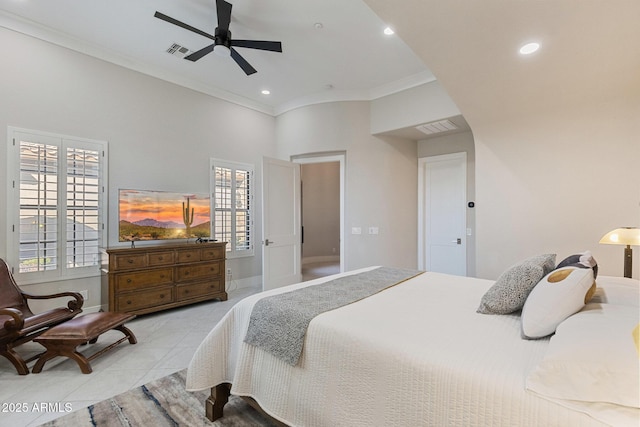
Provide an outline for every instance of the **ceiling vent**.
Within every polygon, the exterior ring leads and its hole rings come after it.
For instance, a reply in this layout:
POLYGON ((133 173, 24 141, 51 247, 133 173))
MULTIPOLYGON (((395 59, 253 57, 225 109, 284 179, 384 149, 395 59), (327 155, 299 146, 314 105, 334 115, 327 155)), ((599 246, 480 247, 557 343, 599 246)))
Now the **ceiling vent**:
POLYGON ((428 135, 445 132, 458 129, 456 125, 449 120, 445 120, 424 124, 415 127, 422 132, 428 135))
POLYGON ((176 43, 174 43, 165 51, 171 55, 178 56, 179 58, 183 58, 189 53, 189 49, 176 43))

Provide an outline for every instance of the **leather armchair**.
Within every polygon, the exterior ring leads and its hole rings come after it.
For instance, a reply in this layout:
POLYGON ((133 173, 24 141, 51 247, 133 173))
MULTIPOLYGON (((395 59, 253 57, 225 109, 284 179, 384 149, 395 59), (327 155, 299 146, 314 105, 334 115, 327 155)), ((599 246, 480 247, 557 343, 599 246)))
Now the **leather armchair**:
POLYGON ((25 375, 29 373, 27 363, 37 358, 40 354, 24 360, 13 348, 33 340, 49 328, 64 322, 81 313, 84 300, 81 294, 74 292, 64 292, 47 295, 35 295, 24 292, 18 287, 4 260, 0 259, 0 355, 5 357, 13 364, 20 375, 25 375), (34 299, 50 299, 64 297, 71 298, 67 303, 66 307, 59 307, 40 313, 34 314, 29 307, 28 301, 34 299))

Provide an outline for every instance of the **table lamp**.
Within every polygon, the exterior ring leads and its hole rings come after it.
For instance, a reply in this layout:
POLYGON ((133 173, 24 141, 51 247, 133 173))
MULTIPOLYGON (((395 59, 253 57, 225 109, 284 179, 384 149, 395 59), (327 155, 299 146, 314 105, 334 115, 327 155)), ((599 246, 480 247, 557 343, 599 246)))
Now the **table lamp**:
POLYGON ((626 245, 624 256, 624 277, 631 278, 632 276, 632 252, 631 245, 640 246, 640 228, 634 227, 622 227, 611 231, 602 237, 599 243, 604 244, 613 244, 626 245))

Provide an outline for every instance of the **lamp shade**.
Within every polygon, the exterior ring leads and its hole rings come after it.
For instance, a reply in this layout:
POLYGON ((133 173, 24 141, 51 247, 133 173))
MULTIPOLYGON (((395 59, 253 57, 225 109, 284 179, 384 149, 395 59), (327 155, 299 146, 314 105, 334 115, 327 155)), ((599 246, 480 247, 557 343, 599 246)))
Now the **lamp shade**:
POLYGON ((634 227, 622 227, 611 231, 603 236, 599 242, 599 243, 604 244, 616 244, 625 245, 640 246, 640 228, 634 227))

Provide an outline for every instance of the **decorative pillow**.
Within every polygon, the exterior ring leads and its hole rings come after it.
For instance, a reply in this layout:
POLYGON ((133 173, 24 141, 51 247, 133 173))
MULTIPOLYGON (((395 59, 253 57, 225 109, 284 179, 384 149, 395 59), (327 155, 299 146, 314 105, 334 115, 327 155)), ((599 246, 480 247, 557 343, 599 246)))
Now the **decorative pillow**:
POLYGON ((511 267, 501 274, 495 283, 483 296, 477 312, 485 314, 508 314, 519 310, 523 307, 528 295, 538 282, 555 267, 556 254, 546 254, 529 258, 511 267))
POLYGON ((593 303, 600 303, 613 304, 628 305, 637 307, 640 306, 640 280, 629 278, 606 276, 599 276, 597 283, 597 289, 591 301, 593 303))
POLYGON ((640 309, 636 307, 608 304, 596 304, 590 303, 580 312, 570 317, 561 324, 552 338, 544 358, 529 375, 526 381, 526 388, 549 398, 591 402, 606 402, 640 409, 640 388, 637 383, 640 376, 640 350, 636 343, 638 339, 640 309))
POLYGON ((559 263, 556 269, 562 268, 563 267, 572 266, 580 268, 589 268, 593 269, 594 280, 597 276, 598 270, 598 266, 596 261, 589 250, 584 252, 569 256, 559 263))
POLYGON ((523 308, 521 317, 522 333, 525 338, 542 338, 555 332, 558 325, 567 318, 581 309, 592 297, 596 289, 593 270, 574 267, 565 267, 553 271, 544 277, 529 294, 523 308))

